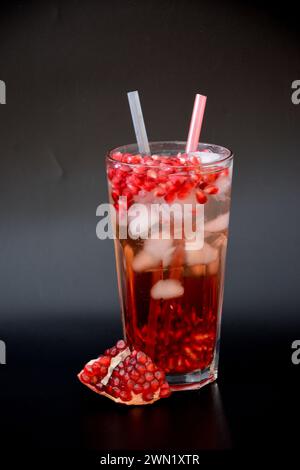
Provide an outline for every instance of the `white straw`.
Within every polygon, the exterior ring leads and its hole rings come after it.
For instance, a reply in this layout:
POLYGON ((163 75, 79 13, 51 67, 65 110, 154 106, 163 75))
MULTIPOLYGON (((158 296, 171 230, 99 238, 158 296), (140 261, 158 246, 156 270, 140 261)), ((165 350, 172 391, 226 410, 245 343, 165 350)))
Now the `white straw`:
POLYGON ((137 141, 139 152, 143 154, 150 154, 150 149, 146 131, 139 96, 138 91, 135 91, 127 93, 131 114, 137 141))

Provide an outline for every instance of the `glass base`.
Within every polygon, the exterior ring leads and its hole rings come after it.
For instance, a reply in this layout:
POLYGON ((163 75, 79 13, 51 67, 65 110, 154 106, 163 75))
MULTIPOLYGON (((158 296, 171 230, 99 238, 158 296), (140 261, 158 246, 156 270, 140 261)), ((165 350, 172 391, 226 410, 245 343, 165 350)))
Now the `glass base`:
POLYGON ((172 391, 179 391, 199 389, 204 386, 210 383, 215 381, 217 378, 217 370, 215 370, 210 367, 203 370, 197 370, 189 373, 183 374, 179 374, 167 375, 166 377, 172 391))

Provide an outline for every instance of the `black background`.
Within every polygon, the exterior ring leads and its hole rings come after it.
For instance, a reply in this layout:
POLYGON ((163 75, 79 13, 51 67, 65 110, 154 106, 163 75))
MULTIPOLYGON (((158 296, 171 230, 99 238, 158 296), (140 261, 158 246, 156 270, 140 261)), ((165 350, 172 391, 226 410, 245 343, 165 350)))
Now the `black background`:
POLYGON ((226 449, 231 455, 236 451, 250 459, 262 448, 269 459, 290 455, 296 448, 300 367, 291 363, 291 343, 300 337, 299 300, 299 133, 300 107, 291 102, 292 82, 300 78, 300 37, 295 4, 273 5, 262 2, 149 0, 145 1, 112 1, 10 2, 2 7, 0 22, 0 79, 6 81, 7 105, 0 105, 0 215, 0 338, 7 344, 7 365, 0 366, 1 442, 3 449, 23 449, 30 461, 40 452, 54 457, 63 451, 69 461, 92 451, 94 460, 109 450, 130 451, 152 449, 181 451, 226 449), (153 140, 186 140, 194 96, 197 91, 208 96, 202 140, 227 146, 235 152, 234 180, 221 347, 220 376, 219 383, 196 392, 178 394, 149 408, 122 408, 92 394, 77 381, 76 374, 86 360, 97 355, 121 336, 121 330, 112 242, 96 239, 96 206, 107 199, 104 165, 104 153, 112 147, 135 141, 125 93, 136 88, 140 92, 149 138, 153 140))

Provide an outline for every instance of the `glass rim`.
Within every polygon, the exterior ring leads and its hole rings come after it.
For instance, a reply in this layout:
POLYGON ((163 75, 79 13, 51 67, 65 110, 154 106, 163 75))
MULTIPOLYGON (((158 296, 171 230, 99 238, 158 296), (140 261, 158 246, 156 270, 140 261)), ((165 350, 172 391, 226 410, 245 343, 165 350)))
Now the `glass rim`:
MULTIPOLYGON (((234 155, 233 151, 227 148, 220 145, 204 142, 200 142, 198 147, 203 146, 205 148, 210 147, 214 147, 220 151, 212 152, 216 154, 220 157, 216 160, 209 162, 199 162, 199 164, 191 163, 190 167, 201 167, 208 168, 220 165, 229 162, 233 159, 234 155)), ((112 157, 113 153, 119 152, 124 153, 131 153, 127 150, 131 147, 136 148, 136 152, 133 151, 132 153, 137 155, 142 155, 138 150, 137 143, 130 143, 132 144, 127 144, 114 148, 110 150, 106 153, 106 160, 112 163, 123 165, 130 167, 136 167, 147 166, 144 162, 135 163, 121 162, 113 158, 112 157)), ((172 145, 176 146, 176 145, 184 147, 182 153, 185 154, 184 150, 186 145, 186 141, 149 141, 150 149, 153 146, 163 145, 166 144, 171 146, 172 145)), ((187 155, 195 156, 202 151, 197 149, 197 151, 193 152, 189 152, 187 155)), ((187 168, 186 163, 181 165, 176 165, 176 168, 187 168)), ((151 165, 151 168, 159 168, 159 164, 155 165, 151 165)), ((149 156, 156 153, 155 152, 151 152, 149 156)), ((158 151, 157 154, 161 154, 158 151)), ((160 155, 164 156, 163 153, 160 155)))

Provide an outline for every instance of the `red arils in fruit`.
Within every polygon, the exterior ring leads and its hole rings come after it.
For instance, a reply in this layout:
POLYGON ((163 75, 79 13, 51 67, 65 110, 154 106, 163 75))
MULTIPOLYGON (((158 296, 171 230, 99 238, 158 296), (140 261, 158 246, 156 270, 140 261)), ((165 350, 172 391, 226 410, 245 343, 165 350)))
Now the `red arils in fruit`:
POLYGON ((143 390, 143 388, 141 384, 138 383, 134 385, 133 390, 135 394, 138 394, 142 392, 143 390))
POLYGON ((86 384, 90 382, 90 377, 83 372, 82 371, 80 378, 81 381, 86 384))
POLYGON ((124 340, 119 340, 115 346, 106 350, 104 354, 97 359, 89 361, 78 375, 79 380, 97 393, 105 396, 116 402, 131 405, 137 405, 153 403, 161 398, 169 396, 171 392, 169 385, 165 379, 165 375, 144 352, 132 349, 126 344, 124 340))
POLYGON ((95 375, 93 369, 93 361, 91 361, 87 363, 84 368, 84 372, 86 375, 91 377, 95 375))
POLYGON ((170 394, 171 393, 169 385, 168 388, 167 386, 166 388, 164 384, 161 386, 160 393, 160 397, 163 398, 168 397, 170 394))
POLYGON ((148 359, 145 353, 144 353, 140 351, 137 354, 137 362, 141 363, 139 364, 144 364, 146 363, 148 359))
POLYGON ((150 372, 146 372, 145 375, 145 377, 146 381, 150 382, 154 379, 154 375, 150 372))
POLYGON ((159 388, 159 381, 156 379, 154 379, 152 380, 150 385, 153 392, 157 391, 159 388))
POLYGON ((151 360, 151 362, 149 361, 146 365, 147 371, 152 372, 156 371, 155 370, 155 366, 151 360))
POLYGON ((144 392, 142 396, 143 396, 144 401, 149 402, 153 400, 154 396, 153 392, 151 391, 146 391, 148 392, 144 392))
POLYGON ((165 379, 165 373, 163 371, 157 370, 154 374, 155 378, 159 381, 164 381, 165 379))
POLYGON ((127 402, 131 400, 131 394, 130 392, 126 390, 122 390, 120 393, 120 399, 125 402, 127 402))
POLYGON ((126 346, 125 342, 123 341, 125 340, 119 340, 116 345, 117 349, 119 349, 123 350, 126 346))
POLYGON ((110 358, 107 356, 100 356, 97 361, 101 366, 108 366, 110 363, 110 358))
POLYGON ((202 190, 197 190, 196 193, 196 198, 198 203, 201 204, 205 204, 207 201, 207 197, 202 190))
POLYGON ((138 374, 144 374, 146 371, 146 369, 144 365, 142 364, 137 364, 136 366, 136 370, 140 373, 138 374))
POLYGON ((207 186, 205 189, 205 191, 207 194, 211 194, 210 195, 218 193, 219 189, 215 186, 213 185, 209 185, 211 186, 207 186))
POLYGON ((164 197, 165 201, 169 204, 172 203, 175 199, 175 192, 173 191, 171 191, 167 193, 164 197))

